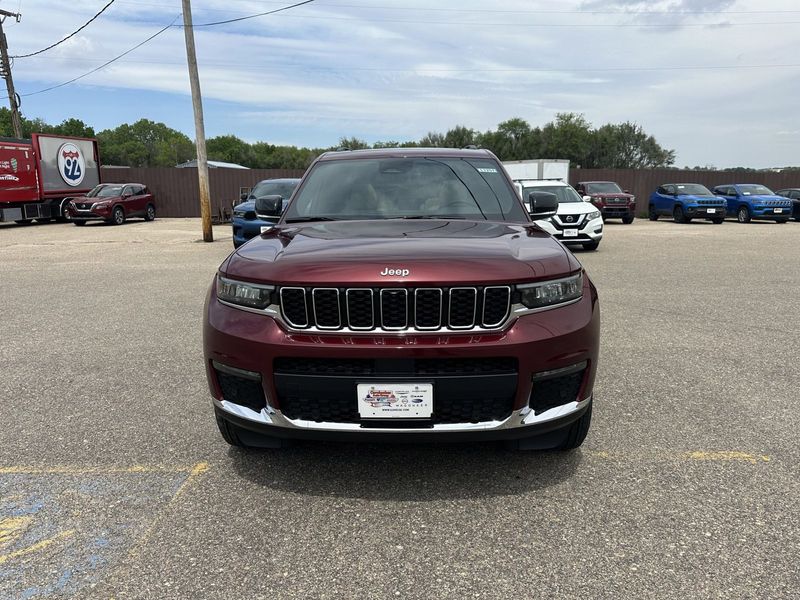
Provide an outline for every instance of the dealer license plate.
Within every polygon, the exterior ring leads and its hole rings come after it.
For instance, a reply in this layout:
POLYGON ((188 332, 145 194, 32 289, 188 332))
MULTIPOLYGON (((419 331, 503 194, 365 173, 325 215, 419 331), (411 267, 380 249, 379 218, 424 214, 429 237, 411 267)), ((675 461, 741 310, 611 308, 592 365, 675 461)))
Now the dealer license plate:
POLYGON ((363 419, 422 419, 431 417, 433 408, 433 383, 370 383, 368 384, 357 384, 357 392, 358 412, 363 419))
POLYGON ((712 214, 716 212, 716 209, 714 208, 708 208, 707 211, 708 214, 712 214))
POLYGON ((774 213, 782 213, 783 208, 775 208, 774 211, 774 213))
POLYGON ((564 237, 577 237, 578 235, 578 230, 576 229, 565 229, 563 233, 564 237))

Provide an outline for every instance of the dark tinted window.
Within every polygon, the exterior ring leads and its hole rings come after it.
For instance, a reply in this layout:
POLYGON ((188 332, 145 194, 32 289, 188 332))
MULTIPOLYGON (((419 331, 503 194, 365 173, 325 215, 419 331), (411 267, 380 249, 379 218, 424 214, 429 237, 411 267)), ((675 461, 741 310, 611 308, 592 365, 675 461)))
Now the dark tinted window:
POLYGON ((379 219, 411 217, 452 217, 519 222, 528 222, 525 211, 498 164, 490 159, 419 157, 405 158, 368 158, 318 162, 309 174, 303 186, 287 211, 286 220, 321 217, 336 219, 379 219))
POLYGON ((563 203, 577 202, 582 203, 584 202, 581 196, 580 197, 571 186, 561 185, 563 186, 546 186, 524 187, 522 193, 523 201, 527 203, 530 192, 547 192, 555 195, 558 202, 563 203))
POLYGON ((615 182, 596 182, 587 184, 586 189, 589 194, 617 194, 622 193, 622 189, 615 182))
POLYGON ((257 184, 250 192, 250 199, 252 199, 272 195, 280 195, 282 198, 287 199, 291 196, 294 190, 297 186, 297 182, 285 182, 263 181, 257 184))
POLYGON ((704 186, 699 184, 676 184, 677 194, 685 195, 704 196, 708 196, 712 195, 710 191, 704 186))

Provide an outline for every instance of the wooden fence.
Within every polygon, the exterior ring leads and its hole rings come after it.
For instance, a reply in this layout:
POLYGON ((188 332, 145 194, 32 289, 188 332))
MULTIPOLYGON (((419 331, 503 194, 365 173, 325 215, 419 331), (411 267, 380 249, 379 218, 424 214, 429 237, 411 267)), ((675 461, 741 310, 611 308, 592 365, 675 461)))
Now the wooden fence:
MULTIPOLYGON (((800 187, 800 171, 788 172, 750 172, 746 173, 660 169, 570 169, 570 183, 575 184, 580 181, 614 181, 637 197, 638 214, 646 214, 648 197, 662 183, 699 183, 711 188, 717 185, 733 183, 761 183, 774 190, 790 187, 800 187)), ((147 185, 156 196, 158 215, 165 217, 200 217, 197 170, 193 168, 102 168, 101 181, 112 183, 135 182, 147 185)), ((211 168, 209 172, 213 217, 219 221, 226 220, 230 217, 232 205, 238 203, 241 188, 252 188, 259 180, 283 177, 301 177, 303 170, 279 169, 241 169, 211 168)))
POLYGON ((736 172, 659 169, 570 169, 570 183, 574 185, 583 181, 613 181, 636 196, 638 214, 642 216, 646 215, 649 197, 656 188, 665 183, 699 183, 711 189, 718 185, 737 183, 755 183, 764 185, 774 191, 791 187, 800 187, 800 171, 768 172, 736 172))
MULTIPOLYGON (((146 185, 156 197, 158 215, 164 217, 200 217, 198 173, 196 168, 102 168, 100 180, 106 183, 117 183, 134 182, 146 185)), ((251 188, 259 181, 264 179, 302 176, 303 170, 279 169, 243 169, 209 168, 212 215, 215 220, 222 221, 230 218, 232 206, 239 202, 240 188, 251 188)))

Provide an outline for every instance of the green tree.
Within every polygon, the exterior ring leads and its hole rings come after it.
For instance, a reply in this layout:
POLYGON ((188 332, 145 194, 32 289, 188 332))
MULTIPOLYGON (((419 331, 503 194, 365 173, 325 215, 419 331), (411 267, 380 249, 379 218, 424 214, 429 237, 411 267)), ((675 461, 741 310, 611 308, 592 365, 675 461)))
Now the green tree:
POLYGON ((167 126, 163 123, 157 123, 144 118, 130 125, 123 124, 114 129, 103 130, 97 134, 102 163, 135 167, 172 166, 195 158, 195 147, 193 142, 184 134, 167 126))
POLYGON ((445 142, 445 138, 444 134, 433 132, 428 132, 419 142, 420 147, 434 148, 439 147, 446 147, 445 142))
POLYGON ((80 137, 86 137, 90 138, 95 137, 95 130, 79 119, 75 118, 71 118, 63 121, 60 125, 54 126, 50 128, 50 133, 60 135, 80 137))
POLYGON ((525 160, 539 157, 541 142, 541 130, 537 128, 532 128, 528 122, 520 118, 513 118, 499 124, 496 131, 489 130, 479 137, 480 146, 489 149, 502 160, 525 160))
POLYGON ((673 165, 675 160, 675 152, 664 148, 659 145, 653 136, 648 136, 640 125, 632 122, 626 122, 619 124, 606 124, 594 131, 593 151, 589 162, 593 166, 601 168, 632 168, 636 169, 666 167, 673 165))
POLYGON ((541 131, 540 158, 567 159, 575 165, 587 166, 592 154, 593 142, 593 133, 591 125, 582 114, 570 113, 558 113, 554 121, 546 124, 541 131))
POLYGON ((472 145, 476 145, 477 140, 476 139, 477 135, 476 130, 459 125, 447 131, 443 139, 443 147, 450 148, 463 148, 472 145))
POLYGON ((206 143, 207 147, 207 154, 209 159, 238 164, 252 168, 256 166, 256 157, 252 146, 243 140, 233 135, 224 135, 208 139, 206 143))
POLYGON ((352 150, 366 149, 370 147, 368 143, 360 138, 354 137, 346 138, 348 137, 341 137, 338 145, 335 149, 340 148, 344 148, 352 150))

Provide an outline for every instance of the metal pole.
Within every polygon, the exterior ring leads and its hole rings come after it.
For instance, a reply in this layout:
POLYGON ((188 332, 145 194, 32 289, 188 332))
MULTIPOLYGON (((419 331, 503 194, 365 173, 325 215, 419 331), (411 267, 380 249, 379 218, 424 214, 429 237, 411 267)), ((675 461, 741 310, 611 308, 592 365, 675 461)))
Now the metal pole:
POLYGON ((6 17, 14 17, 18 22, 21 16, 16 13, 0 10, 0 74, 6 81, 8 95, 11 111, 12 128, 16 138, 22 138, 22 131, 17 96, 14 87, 11 70, 11 66, 8 54, 7 40, 2 28, 2 24, 6 17))
POLYGON ((201 216, 204 242, 213 242, 208 169, 201 94, 195 49, 190 0, 182 0, 185 39, 195 123, 196 135, 197 164, 199 184, 201 216))

